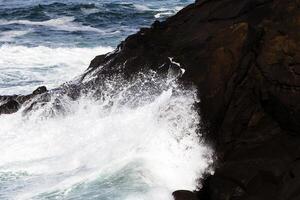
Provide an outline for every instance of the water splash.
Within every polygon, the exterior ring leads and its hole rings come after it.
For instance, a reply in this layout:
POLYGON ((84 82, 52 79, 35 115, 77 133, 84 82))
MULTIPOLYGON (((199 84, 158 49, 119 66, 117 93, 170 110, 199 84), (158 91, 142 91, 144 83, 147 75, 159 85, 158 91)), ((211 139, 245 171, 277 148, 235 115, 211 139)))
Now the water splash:
POLYGON ((195 189, 196 182, 211 161, 207 157, 211 152, 200 140, 198 129, 200 118, 194 107, 194 103, 198 101, 194 89, 187 90, 182 88, 174 81, 162 80, 154 75, 146 75, 142 74, 132 81, 128 82, 119 78, 108 80, 100 87, 101 95, 94 93, 84 96, 76 101, 71 101, 66 97, 61 101, 67 112, 63 115, 47 116, 48 111, 54 109, 52 101, 26 115, 22 116, 22 110, 15 114, 0 117, 1 128, 0 133, 0 150, 2 154, 0 161, 0 198, 13 200, 40 199, 88 199, 115 200, 156 199, 160 200, 171 199, 171 192, 178 189, 195 189))

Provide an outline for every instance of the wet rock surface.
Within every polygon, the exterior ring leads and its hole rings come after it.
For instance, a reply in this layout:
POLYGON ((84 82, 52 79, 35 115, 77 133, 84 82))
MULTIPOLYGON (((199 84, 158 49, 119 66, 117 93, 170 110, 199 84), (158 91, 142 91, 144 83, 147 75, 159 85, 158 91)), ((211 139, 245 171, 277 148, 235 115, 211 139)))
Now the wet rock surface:
POLYGON ((47 92, 48 91, 46 87, 44 86, 40 86, 42 87, 39 87, 30 94, 28 95, 16 95, 4 96, 0 96, 0 115, 3 114, 11 114, 16 112, 21 108, 22 104, 24 104, 29 101, 33 100, 36 96, 41 95, 47 92))
POLYGON ((20 105, 16 100, 12 99, 11 99, 7 101, 0 106, 0 114, 11 114, 18 111, 18 110, 20 106, 20 105))
MULTIPOLYGON (((151 69, 165 74, 170 66, 167 59, 172 57, 174 61, 178 62, 185 71, 180 81, 187 85, 192 84, 197 85, 201 101, 199 107, 206 133, 205 137, 214 147, 217 158, 215 166, 215 174, 206 179, 202 190, 197 195, 198 199, 226 200, 265 199, 300 199, 300 177, 297 173, 300 153, 300 93, 299 89, 300 53, 299 43, 300 35, 300 1, 264 0, 228 0, 212 1, 198 1, 194 4, 187 7, 165 22, 155 22, 151 29, 143 29, 136 34, 126 39, 119 47, 119 51, 100 59, 98 64, 93 63, 93 66, 102 66, 103 73, 120 72, 129 77, 136 72, 151 69)), ((175 199, 191 199, 196 198, 192 193, 176 192, 175 199)))
MULTIPOLYGON (((197 86, 201 101, 198 106, 202 119, 204 136, 212 145, 216 151, 215 173, 204 181, 202 190, 196 193, 180 191, 173 194, 176 199, 233 200, 279 200, 284 199, 295 200, 300 199, 300 65, 300 0, 199 0, 164 22, 155 22, 151 28, 144 28, 121 43, 115 52, 97 57, 92 61, 90 66, 77 85, 73 87, 72 92, 65 92, 75 99, 81 91, 94 89, 107 77, 118 74, 130 79, 136 72, 152 70, 159 72, 163 76, 167 76, 170 66, 174 65, 173 61, 180 64, 180 68, 186 70, 179 80, 186 86, 193 85, 197 86)), ((0 97, 11 105, 14 111, 15 99, 20 105, 32 96, 22 97, 0 97)), ((5 109, 4 103, 0 108, 5 109)))
POLYGON ((184 190, 181 190, 173 192, 173 194, 172 194, 175 200, 197 200, 198 198, 197 193, 189 191, 184 190))

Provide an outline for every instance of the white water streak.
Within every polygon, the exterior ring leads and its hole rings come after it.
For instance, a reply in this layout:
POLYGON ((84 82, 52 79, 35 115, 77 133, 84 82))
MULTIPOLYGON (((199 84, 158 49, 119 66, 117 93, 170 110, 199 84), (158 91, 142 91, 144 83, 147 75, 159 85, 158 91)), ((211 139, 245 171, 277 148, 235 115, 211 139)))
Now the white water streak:
POLYGON ((0 20, 0 25, 20 24, 24 25, 39 26, 43 26, 58 30, 61 30, 70 32, 83 31, 92 32, 96 32, 102 34, 108 34, 107 29, 106 31, 89 26, 83 25, 79 23, 74 22, 75 18, 73 17, 62 17, 60 18, 52 19, 45 21, 40 21, 20 20, 9 20, 11 21, 5 20, 0 20))

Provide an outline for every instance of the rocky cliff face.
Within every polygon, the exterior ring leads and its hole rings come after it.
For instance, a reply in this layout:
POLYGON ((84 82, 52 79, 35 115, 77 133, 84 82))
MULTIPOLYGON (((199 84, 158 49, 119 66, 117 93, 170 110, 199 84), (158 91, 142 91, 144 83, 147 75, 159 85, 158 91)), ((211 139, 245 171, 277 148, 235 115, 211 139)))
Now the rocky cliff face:
MULTIPOLYGON (((171 67, 176 68, 175 61, 186 71, 179 80, 185 85, 193 84, 197 86, 201 101, 198 106, 202 116, 206 139, 214 146, 217 158, 215 173, 204 181, 204 187, 200 192, 192 194, 185 191, 174 193, 176 199, 249 200, 283 199, 295 200, 300 199, 300 44, 300 0, 199 0, 164 22, 155 22, 151 28, 144 28, 121 43, 116 51, 110 54, 96 57, 91 64, 79 83, 69 86, 68 94, 74 98, 78 95, 78 91, 94 88, 104 79, 112 75, 119 74, 129 79, 138 71, 156 70, 164 76, 171 67)), ((17 107, 11 106, 17 111, 17 107)), ((12 98, 17 101, 17 97, 12 98)), ((6 108, 2 106, 0 110, 6 108)))

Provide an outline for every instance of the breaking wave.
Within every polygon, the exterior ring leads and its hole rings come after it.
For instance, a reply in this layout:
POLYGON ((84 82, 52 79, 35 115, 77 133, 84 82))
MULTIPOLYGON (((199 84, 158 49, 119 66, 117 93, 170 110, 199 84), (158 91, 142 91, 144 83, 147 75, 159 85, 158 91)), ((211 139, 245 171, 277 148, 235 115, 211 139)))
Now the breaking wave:
POLYGON ((201 142, 201 135, 198 131, 200 118, 193 105, 198 101, 194 89, 184 90, 176 82, 168 80, 162 80, 153 76, 143 75, 133 81, 129 82, 119 79, 107 80, 101 90, 101 95, 96 98, 91 94, 83 97, 77 101, 70 101, 67 97, 59 96, 59 103, 64 109, 64 114, 47 115, 57 106, 57 94, 53 93, 49 102, 41 107, 24 116, 22 110, 15 114, 6 116, 0 116, 1 128, 0 132, 1 150, 0 169, 0 198, 4 200, 50 199, 121 200, 163 200, 172 199, 171 193, 177 189, 187 189, 192 190, 196 188, 197 180, 211 162, 209 149, 201 142))
POLYGON ((56 87, 60 84, 75 77, 84 71, 88 66, 90 61, 97 55, 105 54, 113 49, 110 47, 80 48, 76 47, 72 48, 64 47, 52 48, 43 46, 31 47, 11 45, 2 45, 0 48, 0 94, 20 94, 31 93, 37 86, 46 85, 50 88, 56 87))
POLYGON ((19 24, 35 26, 46 26, 57 30, 61 30, 71 32, 84 31, 91 32, 95 32, 105 34, 107 34, 107 31, 102 30, 89 26, 85 26, 79 23, 76 23, 74 22, 75 18, 73 17, 59 17, 61 18, 52 19, 45 21, 40 21, 20 20, 10 20, 12 21, 2 20, 0 21, 0 25, 4 25, 19 24))

